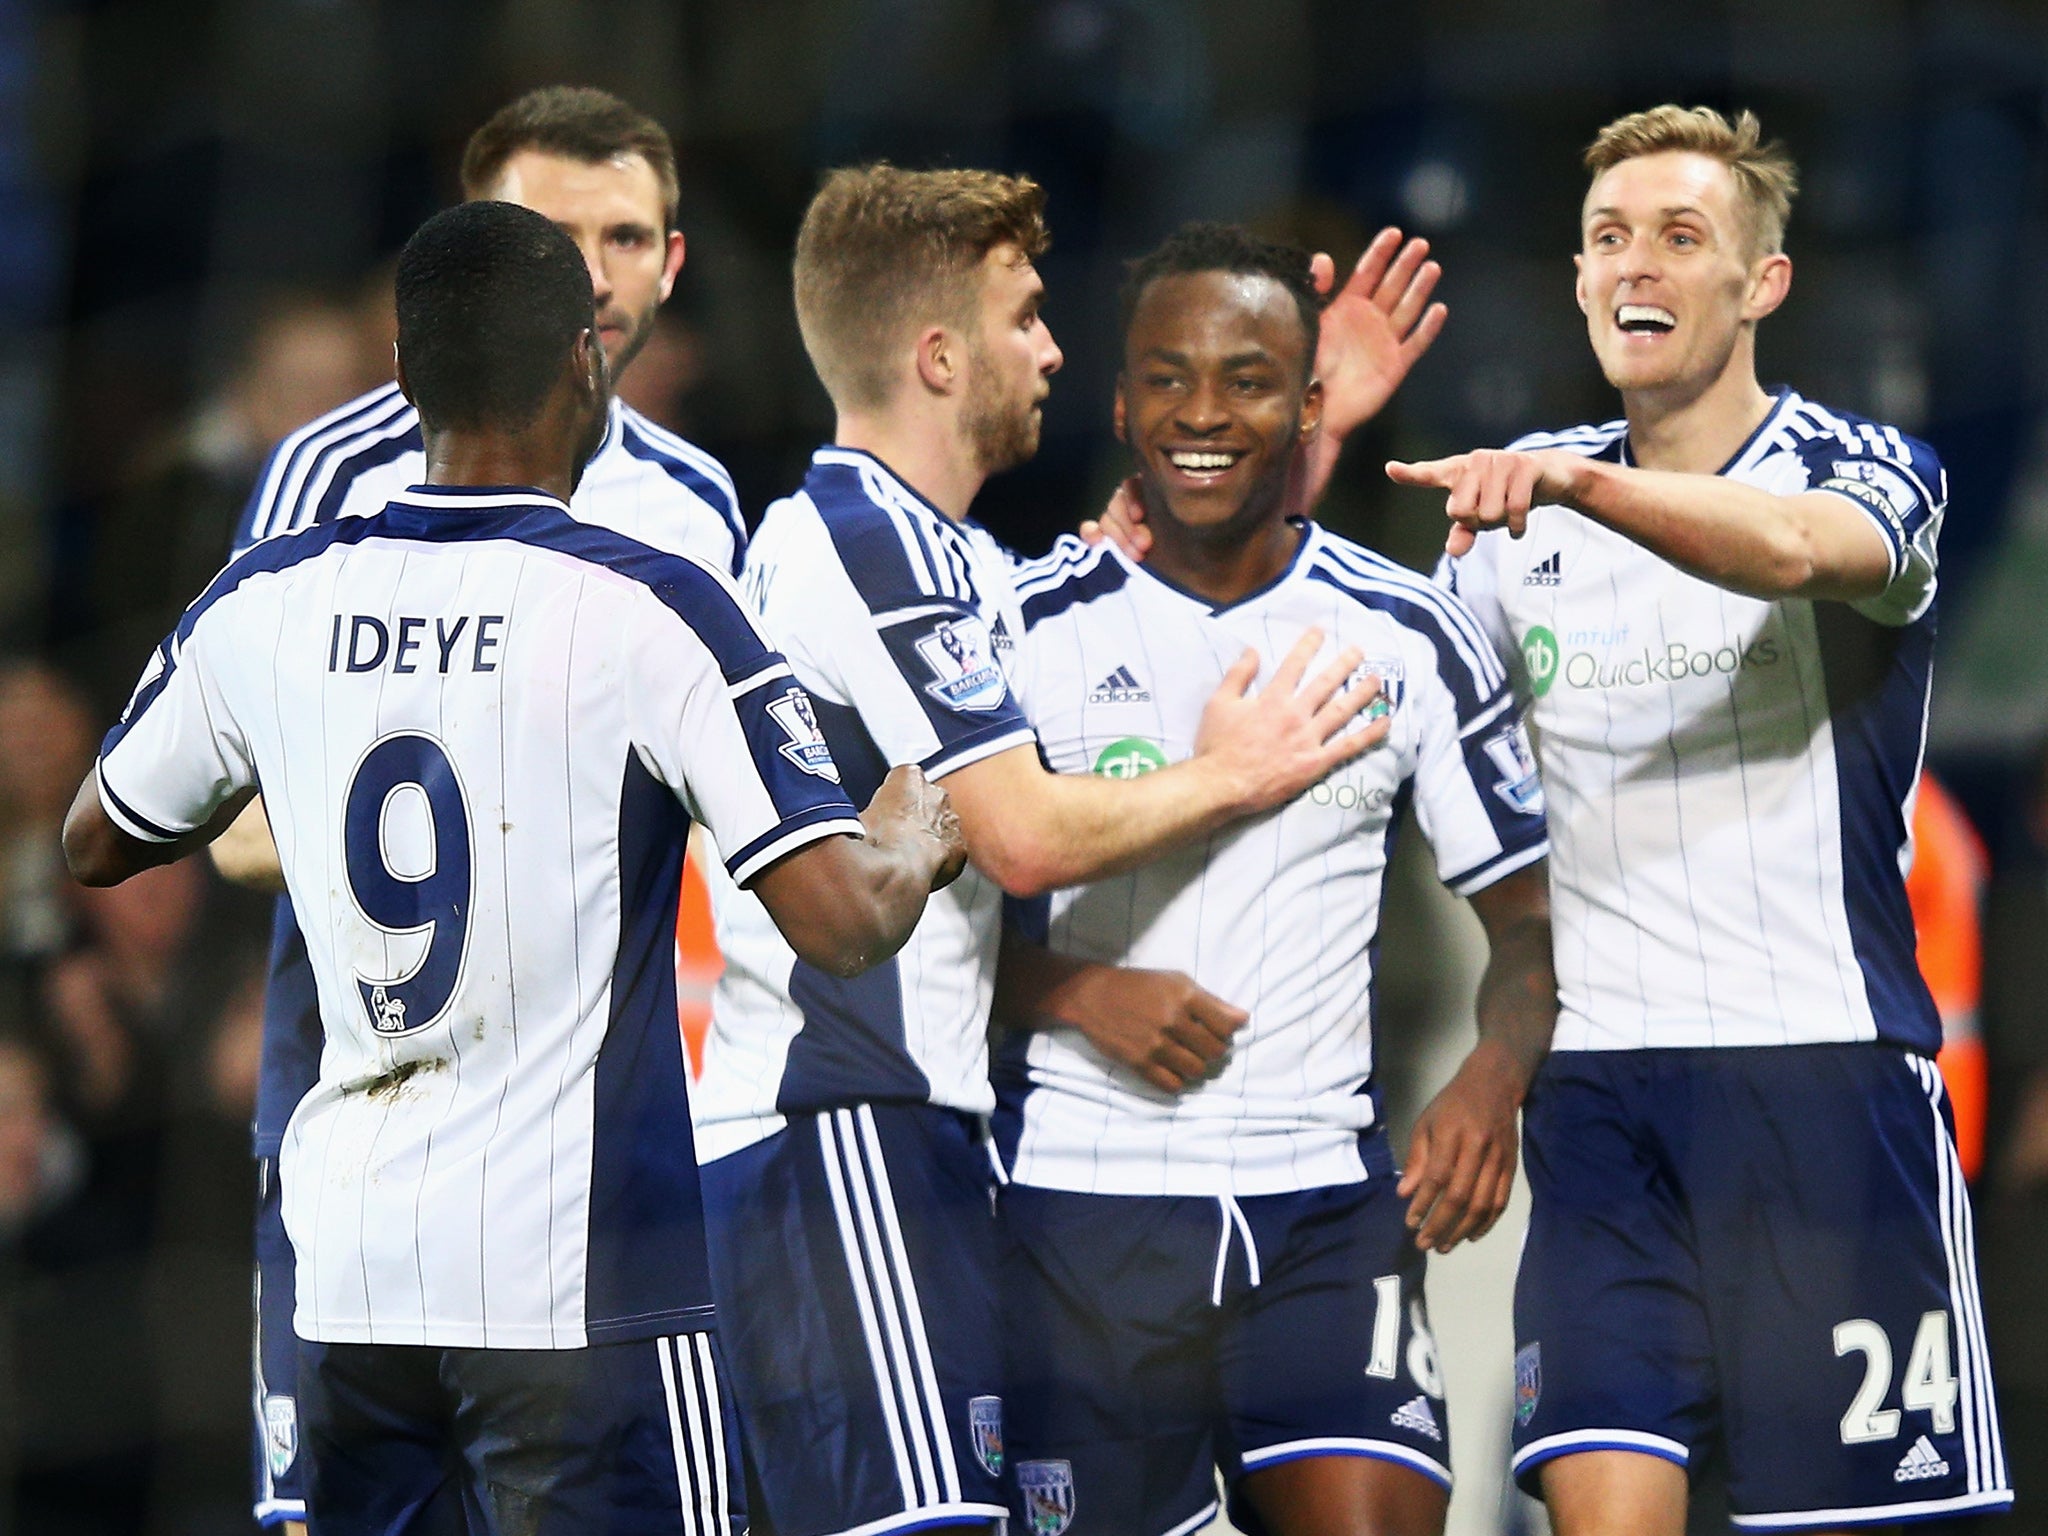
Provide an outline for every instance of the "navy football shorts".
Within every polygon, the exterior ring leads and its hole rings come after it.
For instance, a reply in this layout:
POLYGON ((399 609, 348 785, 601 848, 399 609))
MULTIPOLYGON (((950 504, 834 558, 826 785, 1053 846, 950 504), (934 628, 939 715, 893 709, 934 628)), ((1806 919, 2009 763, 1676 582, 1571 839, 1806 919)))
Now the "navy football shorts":
POLYGON ((264 1526, 306 1519, 302 1458, 299 1454, 298 1355, 300 1345, 293 1328, 295 1269, 293 1252, 282 1221, 275 1157, 258 1158, 253 1311, 253 1478, 255 1518, 264 1526))
POLYGON ((405 1536, 446 1527, 446 1508, 455 1505, 470 1536, 738 1536, 747 1525, 738 1451, 713 1334, 703 1332, 569 1349, 525 1350, 306 1342, 300 1376, 311 1530, 317 1536, 405 1536))
POLYGON ((1232 1521, 1253 1534, 1261 1529, 1238 1484, 1242 1475, 1298 1457, 1357 1456, 1383 1459, 1450 1487, 1448 1423, 1423 1294, 1426 1256, 1413 1245, 1388 1162, 1385 1177, 1291 1193, 1230 1198, 1098 1195, 1008 1185, 1002 1192, 1004 1322, 1010 1369, 1010 1433, 1022 1530, 1038 1536, 1175 1536, 1203 1526, 1216 1511, 1215 1474, 1220 1467, 1231 1489, 1232 1521))
POLYGON ((771 1137, 701 1167, 714 1294, 750 1460, 758 1515, 775 1536, 830 1536, 989 1523, 1004 1516, 1001 1358, 995 1316, 993 1170, 981 1129, 972 1118, 933 1106, 877 1104, 797 1116, 771 1137))
POLYGON ((2010 1504, 1979 1299, 1970 1208, 1938 1072, 1931 1062, 1886 1045, 1855 1043, 1757 1048, 1554 1053, 1541 1072, 1525 1106, 1525 1156, 1534 1207, 1516 1289, 1516 1477, 1533 1494, 1542 1464, 1573 1452, 1619 1448, 1693 1467, 1713 1453, 1724 1457, 1734 1523, 1743 1530, 1776 1531, 1887 1524, 2010 1504))

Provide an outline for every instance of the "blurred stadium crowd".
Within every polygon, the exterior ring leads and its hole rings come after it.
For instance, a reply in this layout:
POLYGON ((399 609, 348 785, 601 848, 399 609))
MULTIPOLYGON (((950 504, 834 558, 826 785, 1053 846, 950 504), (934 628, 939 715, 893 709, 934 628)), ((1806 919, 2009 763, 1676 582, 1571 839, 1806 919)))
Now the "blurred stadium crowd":
MULTIPOLYGON (((194 860, 99 893, 64 878, 55 837, 65 804, 146 652, 218 566, 264 453, 283 433, 389 375, 389 253, 453 188, 462 136, 514 91, 557 78, 606 85, 663 119, 679 143, 688 258, 675 300, 621 393, 731 466, 750 517, 795 483, 831 418, 801 353, 788 296, 789 236, 822 167, 868 157, 1025 170, 1050 189, 1052 319, 1067 350, 1037 462, 990 487, 984 519, 1028 552, 1096 505, 1121 466, 1102 456, 1118 263, 1188 216, 1239 220, 1349 259, 1383 222, 1432 239, 1453 315, 1443 339, 1342 471, 1328 514, 1346 532, 1421 564, 1441 531, 1382 493, 1377 462, 1592 416, 1608 405, 1568 297, 1578 144, 1611 114, 1668 99, 1754 106, 1808 167, 1793 300, 1766 340, 1764 374, 1925 435, 1948 463, 1955 494, 1942 550, 1949 591, 1931 760, 1962 806, 1961 916, 1983 913, 1981 1005, 1966 966, 1955 1010, 1977 1013, 1989 1060, 1989 1141, 1979 1182, 1987 1301, 2022 1514, 2048 1484, 2048 1316, 2035 1299, 2048 1229, 2048 655, 2033 637, 2048 591, 2048 290, 2030 270, 2048 232, 2048 15, 2021 0, 1547 0, 1386 0, 406 0, 0 0, 0 1532, 244 1531, 251 1112, 267 903, 231 891, 194 860)), ((1424 943, 1390 943, 1386 1020, 1396 1082, 1452 985, 1424 943)), ((1439 910, 1400 915, 1424 940, 1439 910)))

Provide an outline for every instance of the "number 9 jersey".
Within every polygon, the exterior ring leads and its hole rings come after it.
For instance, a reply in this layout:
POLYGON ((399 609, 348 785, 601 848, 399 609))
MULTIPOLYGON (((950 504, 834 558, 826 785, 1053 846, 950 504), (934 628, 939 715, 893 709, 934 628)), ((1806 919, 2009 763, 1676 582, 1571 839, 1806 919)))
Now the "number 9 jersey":
POLYGON ((239 788, 260 784, 315 975, 325 1036, 319 1082, 291 1118, 281 1151, 286 1224, 299 1255, 295 1329, 320 1342, 565 1349, 703 1328, 711 1310, 673 980, 671 935, 689 822, 705 821, 741 886, 778 858, 820 837, 861 831, 797 686, 720 572, 579 522, 543 492, 436 487, 407 492, 374 517, 342 519, 261 543, 228 566, 159 649, 99 758, 107 814, 137 838, 168 841, 202 824, 239 788))

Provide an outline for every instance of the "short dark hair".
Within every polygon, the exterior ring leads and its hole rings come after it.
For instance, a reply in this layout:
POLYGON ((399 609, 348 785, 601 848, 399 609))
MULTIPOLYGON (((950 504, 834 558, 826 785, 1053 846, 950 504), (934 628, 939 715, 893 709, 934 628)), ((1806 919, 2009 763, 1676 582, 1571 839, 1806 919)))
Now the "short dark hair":
POLYGON ((1324 300, 1312 284, 1309 254, 1297 248, 1262 239, 1241 226, 1207 222, 1185 223, 1152 251, 1128 263, 1120 295, 1120 336, 1127 338, 1139 303, 1151 283, 1169 276, 1217 271, 1234 274, 1267 276, 1281 285, 1294 299, 1307 339, 1307 365, 1311 375, 1324 300))
POLYGON ((545 217, 520 205, 486 200, 458 205, 428 219, 400 253, 395 279, 398 349, 409 390, 424 423, 431 428, 524 427, 534 420, 561 373, 577 335, 595 326, 593 290, 585 264, 574 243, 545 217))
POLYGON ((662 190, 666 220, 673 227, 679 198, 677 165, 672 141, 659 122, 610 93, 593 87, 551 86, 529 92, 499 110, 473 133, 465 148, 459 173, 465 197, 477 201, 494 192, 508 162, 515 153, 532 149, 594 166, 623 155, 638 155, 650 165, 662 190))

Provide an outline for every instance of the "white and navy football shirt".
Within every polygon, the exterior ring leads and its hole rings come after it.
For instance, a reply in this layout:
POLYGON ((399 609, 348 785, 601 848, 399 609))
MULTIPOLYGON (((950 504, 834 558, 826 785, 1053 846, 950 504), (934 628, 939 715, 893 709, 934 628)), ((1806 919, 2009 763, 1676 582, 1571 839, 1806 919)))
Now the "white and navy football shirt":
MULTIPOLYGON (((1007 553, 978 524, 953 522, 868 453, 830 447, 817 452, 801 491, 770 508, 748 552, 742 585, 806 689, 852 800, 864 805, 892 766, 918 763, 932 780, 1034 739, 1004 672, 1019 624, 1007 553)), ((985 1038, 1001 924, 1002 890, 971 866, 952 885, 932 896, 915 933, 896 956, 851 981, 832 977, 798 960, 757 900, 713 882, 714 911, 726 969, 714 992, 711 1034, 693 1101, 702 1156, 712 1160, 775 1133, 788 1115, 868 1102, 931 1103, 983 1115, 992 1108, 985 1038)))
MULTIPOLYGON (((1561 1002, 1555 1049, 1735 1046, 1882 1039, 1932 1054, 1940 1044, 1940 1021, 1915 964, 1915 934, 1903 882, 1931 682, 1937 538, 1946 500, 1945 474, 1929 447, 1891 428, 1779 391, 1763 424, 1720 473, 1778 495, 1825 490, 1863 511, 1891 549, 1892 579, 1881 595, 1860 603, 1753 599, 1693 578, 1622 536, 1562 506, 1535 508, 1522 540, 1494 530, 1439 573, 1488 625, 1529 699, 1551 820, 1554 947, 1561 1002)), ((1559 448, 1628 464, 1624 421, 1523 438, 1517 448, 1559 448)))
MULTIPOLYGON (((239 523, 233 553, 239 554, 261 539, 347 516, 366 516, 382 511, 392 497, 426 478, 425 460, 417 413, 394 383, 382 386, 288 434, 270 454, 239 523)), ((569 509, 577 519, 671 554, 687 555, 736 575, 747 537, 730 476, 714 457, 662 428, 614 398, 606 436, 575 489, 569 509)), ((289 900, 279 898, 273 932, 254 1143, 258 1157, 276 1157, 291 1111, 317 1078, 321 1032, 314 986, 289 900)))
POLYGON ((998 1062, 998 1144, 1013 1180, 1045 1188, 1129 1195, 1257 1195, 1359 1181, 1368 1175, 1362 1138, 1379 1123, 1372 1033, 1383 878, 1396 825, 1411 798, 1444 882, 1467 895, 1545 856, 1543 797, 1505 670, 1473 616, 1425 577, 1310 524, 1290 568, 1260 592, 1221 608, 1175 586, 1106 543, 1091 549, 1069 537, 1016 576, 1025 630, 1012 675, 1047 759, 1057 771, 1127 777, 1192 757, 1205 704, 1247 647, 1274 665, 1311 626, 1326 636, 1321 666, 1345 645, 1359 647, 1391 713, 1388 739, 1279 809, 1245 820, 1140 869, 1051 896, 1045 938, 1053 950, 1106 964, 1180 971, 1251 1015, 1216 1074, 1174 1096, 1100 1054, 1076 1029, 1056 1028, 1006 1039, 998 1062))
MULTIPOLYGON (((694 557, 737 577, 747 538, 731 477, 715 457, 663 428, 615 397, 611 404, 607 432, 577 486, 570 505, 578 519, 609 529, 652 547, 694 557)), ((425 460, 417 413, 393 382, 365 394, 290 434, 271 452, 239 523, 233 551, 237 554, 261 539, 343 516, 379 513, 393 496, 425 480, 425 460)))
POLYGON ((317 1341, 560 1349, 704 1327, 711 1304, 673 981, 672 944, 680 872, 692 817, 713 828, 737 883, 812 840, 861 830, 797 686, 722 572, 575 521, 564 504, 539 492, 432 487, 405 492, 377 516, 341 518, 262 542, 227 567, 157 653, 100 755, 101 798, 115 822, 142 839, 166 840, 200 824, 237 788, 260 783, 311 961, 326 1031, 318 1084, 294 1110, 282 1147, 284 1218, 299 1256, 296 1331, 317 1341))

